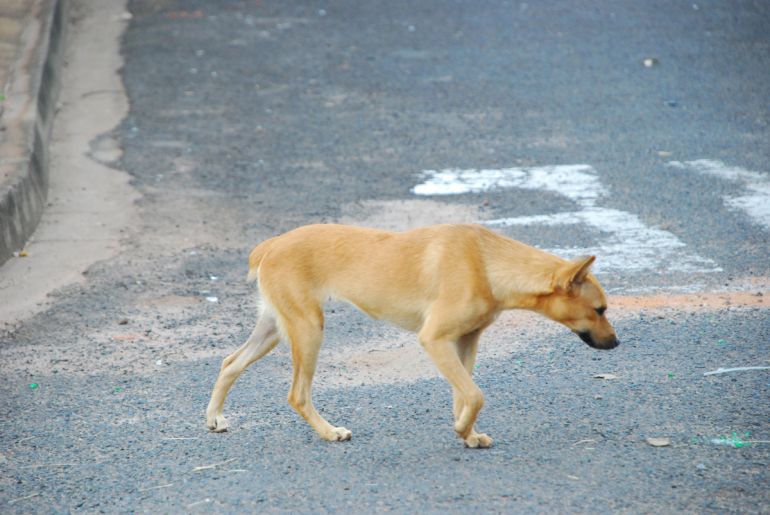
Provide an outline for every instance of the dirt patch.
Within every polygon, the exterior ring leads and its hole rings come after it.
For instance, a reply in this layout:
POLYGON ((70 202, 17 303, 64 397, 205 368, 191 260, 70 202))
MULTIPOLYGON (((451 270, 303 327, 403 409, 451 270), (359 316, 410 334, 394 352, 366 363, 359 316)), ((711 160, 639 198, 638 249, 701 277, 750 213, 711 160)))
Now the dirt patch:
POLYGON ((166 316, 174 314, 180 314, 186 311, 194 308, 204 302, 203 298, 196 296, 167 295, 162 297, 143 299, 142 304, 148 308, 163 312, 166 316))
POLYGON ((391 200, 387 201, 370 200, 359 203, 349 204, 343 207, 343 215, 339 218, 339 223, 365 226, 382 229, 397 231, 406 230, 433 224, 452 223, 466 223, 470 221, 480 220, 484 218, 479 207, 471 205, 446 203, 430 200, 391 200))
POLYGON ((770 308, 770 280, 766 278, 753 278, 741 282, 742 291, 731 291, 701 292, 689 294, 654 295, 635 296, 617 295, 609 297, 609 304, 612 315, 624 316, 630 314, 636 314, 642 311, 655 311, 672 310, 688 312, 703 311, 711 311, 729 308, 770 308))
MULTIPOLYGON (((322 356, 317 383, 319 387, 337 387, 378 384, 408 383, 428 378, 440 377, 438 372, 419 344, 415 335, 387 327, 377 338, 361 341, 344 352, 333 353, 329 356, 322 356)), ((755 279, 750 282, 756 289, 752 292, 740 291, 706 292, 683 295, 613 296, 609 299, 610 308, 609 317, 612 321, 638 317, 640 313, 651 314, 679 312, 715 311, 730 308, 770 308, 770 295, 763 280, 755 279)), ((563 333, 566 339, 573 338, 567 329, 538 315, 523 311, 504 312, 481 338, 477 363, 483 368, 485 361, 517 353, 542 353, 552 350, 538 345, 544 337, 563 333)))
MULTIPOLYGON (((343 352, 335 352, 321 356, 316 384, 319 388, 382 384, 408 383, 439 376, 438 371, 420 345, 416 335, 383 324, 383 332, 375 338, 357 342, 343 352)), ((478 361, 479 367, 489 360, 519 352, 531 352, 543 336, 566 330, 538 315, 521 311, 504 312, 480 339, 478 361)))

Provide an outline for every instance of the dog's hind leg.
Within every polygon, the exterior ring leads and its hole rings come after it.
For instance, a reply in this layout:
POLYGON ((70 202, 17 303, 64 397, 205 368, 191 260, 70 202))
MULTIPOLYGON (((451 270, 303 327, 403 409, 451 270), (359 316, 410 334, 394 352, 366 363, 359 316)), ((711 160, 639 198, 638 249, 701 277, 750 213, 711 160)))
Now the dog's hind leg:
MULTIPOLYGON (((482 331, 477 330, 463 336, 457 340, 456 345, 457 354, 468 373, 472 375, 476 359, 478 341, 482 331)), ((489 448, 493 442, 492 438, 482 433, 477 433, 474 426, 469 435, 465 440, 467 447, 489 448)), ((453 412, 456 421, 460 418, 463 406, 462 398, 457 388, 453 387, 453 412)))
POLYGON ((293 363, 293 379, 288 398, 289 403, 311 426, 323 439, 330 441, 345 441, 351 438, 351 432, 343 427, 336 427, 332 425, 319 414, 313 405, 311 392, 312 382, 323 337, 323 316, 320 306, 304 307, 300 310, 293 310, 295 315, 291 321, 284 320, 282 324, 291 343, 293 363))
POLYGON ((222 432, 227 430, 228 426, 227 420, 221 415, 225 399, 232 385, 235 381, 247 367, 267 354, 274 348, 280 339, 274 316, 268 312, 263 312, 247 341, 237 350, 223 360, 220 372, 213 389, 206 413, 207 417, 207 427, 214 432, 222 432))

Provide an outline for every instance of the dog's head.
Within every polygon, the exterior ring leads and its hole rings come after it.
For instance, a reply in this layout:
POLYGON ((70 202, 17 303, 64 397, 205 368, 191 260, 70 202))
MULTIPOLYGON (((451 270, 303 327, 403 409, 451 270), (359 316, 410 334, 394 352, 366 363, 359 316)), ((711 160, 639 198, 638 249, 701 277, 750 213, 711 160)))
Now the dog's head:
POLYGON ((552 281, 552 293, 544 296, 540 304, 540 311, 549 318, 566 326, 574 332, 591 347, 599 349, 611 349, 617 347, 619 343, 614 329, 605 316, 607 305, 607 299, 601 286, 589 270, 595 259, 595 255, 573 261, 568 261, 556 269, 552 281))

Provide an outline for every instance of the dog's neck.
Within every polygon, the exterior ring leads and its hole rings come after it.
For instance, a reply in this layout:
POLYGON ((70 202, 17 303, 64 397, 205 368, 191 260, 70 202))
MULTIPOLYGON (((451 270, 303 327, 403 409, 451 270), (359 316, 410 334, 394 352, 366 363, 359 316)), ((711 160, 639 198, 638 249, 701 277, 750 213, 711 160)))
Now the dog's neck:
POLYGON ((561 258, 511 239, 490 232, 488 236, 491 240, 484 258, 487 265, 488 278, 491 292, 501 309, 515 309, 538 310, 542 299, 554 291, 554 275, 557 269, 566 262, 561 258))

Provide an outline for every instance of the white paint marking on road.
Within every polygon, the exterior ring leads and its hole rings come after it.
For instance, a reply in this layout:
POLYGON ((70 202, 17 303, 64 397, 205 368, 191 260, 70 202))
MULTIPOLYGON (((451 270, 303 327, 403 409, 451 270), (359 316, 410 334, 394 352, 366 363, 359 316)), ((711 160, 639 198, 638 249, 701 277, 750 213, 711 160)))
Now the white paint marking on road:
POLYGON ((586 225, 603 235, 597 245, 589 247, 547 249, 568 258, 590 254, 602 256, 595 266, 597 271, 620 270, 639 272, 650 270, 663 270, 679 272, 717 272, 722 270, 713 261, 685 251, 686 244, 670 232, 645 225, 638 216, 625 211, 597 206, 597 200, 610 196, 610 192, 600 181, 598 175, 591 165, 579 164, 493 170, 489 169, 446 169, 438 171, 431 170, 423 172, 424 182, 411 189, 417 195, 446 195, 490 191, 496 189, 514 188, 552 192, 568 198, 582 208, 577 211, 489 220, 481 222, 486 225, 503 227, 541 225, 545 226, 586 225))
POLYGON ((723 197, 724 203, 732 209, 742 210, 754 221, 765 228, 770 230, 770 175, 744 169, 740 167, 730 166, 718 160, 701 159, 687 162, 673 161, 668 163, 669 167, 693 171, 741 184, 747 190, 746 194, 735 196, 727 195, 723 197))
POLYGON ((596 246, 573 248, 548 249, 566 258, 572 258, 587 255, 598 255, 602 258, 596 261, 596 271, 619 270, 635 272, 664 268, 671 271, 686 272, 713 272, 721 270, 713 261, 690 253, 682 252, 686 245, 670 232, 647 226, 634 214, 619 210, 599 207, 592 207, 579 211, 544 215, 507 218, 484 221, 483 223, 491 226, 542 225, 548 226, 578 224, 586 225, 602 233, 603 237, 596 246))
POLYGON ((481 192, 497 189, 515 188, 550 191, 565 196, 583 206, 593 206, 598 197, 608 195, 608 191, 599 181, 598 175, 590 165, 578 164, 526 168, 486 169, 446 169, 438 171, 429 170, 422 173, 426 180, 412 189, 413 193, 420 195, 446 195, 481 192))

